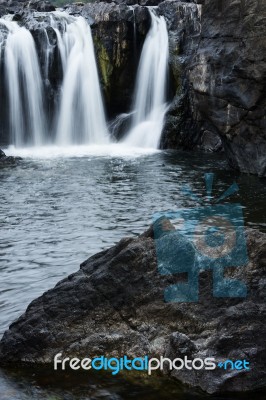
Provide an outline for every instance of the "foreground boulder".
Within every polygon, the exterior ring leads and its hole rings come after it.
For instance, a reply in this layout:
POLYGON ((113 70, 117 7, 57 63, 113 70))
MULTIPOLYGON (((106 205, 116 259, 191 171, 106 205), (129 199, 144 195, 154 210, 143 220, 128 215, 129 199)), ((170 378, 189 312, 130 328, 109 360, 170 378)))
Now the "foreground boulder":
MULTIPOLYGON (((212 277, 205 272, 200 275, 200 298, 198 303, 165 303, 164 298, 164 288, 181 280, 179 276, 159 275, 152 228, 138 238, 124 238, 116 245, 90 258, 81 265, 80 270, 61 281, 53 288, 31 303, 24 314, 5 332, 0 345, 0 361, 2 365, 44 364, 53 362, 54 356, 60 352, 66 357, 92 357, 101 355, 118 357, 125 355, 131 357, 164 355, 172 359, 177 358, 215 357, 217 362, 229 359, 245 359, 250 361, 250 371, 216 369, 211 371, 191 371, 185 370, 164 372, 190 385, 201 388, 209 393, 229 391, 243 391, 256 389, 266 386, 266 374, 264 362, 266 356, 265 343, 265 301, 266 235, 255 231, 247 231, 247 242, 250 261, 247 267, 230 271, 230 276, 245 280, 249 293, 246 299, 234 299, 212 298, 212 277)), ((191 244, 184 238, 178 237, 178 245, 186 252, 191 254, 191 244)), ((166 229, 169 230, 169 224, 165 223, 166 229)))

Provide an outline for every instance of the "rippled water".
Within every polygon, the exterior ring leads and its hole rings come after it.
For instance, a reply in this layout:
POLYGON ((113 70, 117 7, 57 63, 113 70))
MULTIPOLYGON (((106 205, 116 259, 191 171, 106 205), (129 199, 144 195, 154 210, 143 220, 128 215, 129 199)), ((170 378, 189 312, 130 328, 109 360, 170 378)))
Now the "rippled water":
MULTIPOLYGON (((53 286, 59 280, 78 269, 80 263, 93 254, 113 244, 126 235, 137 235, 149 226, 154 212, 195 206, 194 201, 182 192, 183 185, 190 184, 198 195, 205 195, 204 172, 216 172, 214 194, 219 196, 235 179, 240 189, 239 194, 232 197, 232 201, 244 204, 245 224, 266 231, 266 188, 265 181, 253 176, 240 175, 229 170, 225 161, 219 156, 174 152, 134 153, 130 150, 125 157, 121 147, 112 150, 111 155, 94 150, 91 154, 81 150, 78 158, 75 151, 70 151, 60 155, 56 150, 48 149, 46 153, 38 153, 24 152, 24 158, 16 168, 7 168, 0 170, 1 197, 0 202, 0 333, 2 334, 9 324, 24 311, 29 302, 53 286)), ((11 398, 30 399, 34 397, 15 397, 11 398)), ((12 389, 17 393, 15 387, 11 384, 12 389)), ((8 387, 7 380, 3 380, 8 387)))

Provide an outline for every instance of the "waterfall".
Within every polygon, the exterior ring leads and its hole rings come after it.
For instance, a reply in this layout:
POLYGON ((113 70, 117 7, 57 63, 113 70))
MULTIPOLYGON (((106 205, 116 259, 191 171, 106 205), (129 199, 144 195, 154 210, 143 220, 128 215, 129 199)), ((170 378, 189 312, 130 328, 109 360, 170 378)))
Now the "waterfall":
POLYGON ((42 46, 42 50, 44 61, 44 67, 43 65, 44 73, 44 79, 45 85, 49 85, 49 72, 50 64, 53 53, 54 47, 50 42, 48 34, 46 29, 44 28, 43 27, 44 38, 45 42, 43 48, 42 46))
POLYGON ((62 85, 56 139, 58 145, 85 144, 101 144, 108 143, 109 137, 106 123, 94 50, 93 42, 90 27, 84 18, 70 16, 66 13, 58 12, 54 12, 51 16, 51 25, 56 33, 64 77, 62 85))
POLYGON ((45 61, 44 70, 42 79, 37 53, 34 41, 30 31, 14 22, 10 16, 0 20, 0 42, 4 49, 4 61, 9 103, 9 111, 10 129, 12 133, 12 140, 16 147, 45 145, 50 142, 49 137, 53 136, 52 143, 62 146, 77 144, 104 144, 109 142, 109 136, 106 123, 92 38, 90 27, 84 18, 70 16, 66 13, 60 12, 50 13, 50 25, 54 30, 57 40, 57 45, 61 60, 63 76, 63 80, 60 92, 60 100, 58 108, 55 112, 56 118, 53 135, 47 134, 43 90, 43 80, 48 85, 49 69, 50 63, 54 54, 54 45, 50 44, 48 33, 44 27, 44 39, 41 50, 45 61))
MULTIPOLYGON (((64 12, 55 11, 46 15, 45 23, 40 25, 43 32, 41 46, 38 53, 31 32, 17 23, 9 16, 0 19, 0 54, 2 58, 5 72, 5 84, 9 106, 9 121, 13 144, 17 147, 38 147, 46 145, 56 145, 57 148, 75 145, 110 144, 111 140, 106 122, 92 37, 90 26, 84 18, 72 16, 64 12), (62 79, 57 86, 49 80, 55 66, 54 62, 58 62, 56 73, 60 76, 60 68, 62 71, 62 79), (49 98, 43 96, 52 90, 56 100, 50 110, 49 98), (40 67, 38 57, 42 59, 42 70, 40 67), (53 126, 48 131, 49 124, 53 126)), ((151 19, 151 26, 144 43, 138 69, 133 105, 127 122, 127 115, 118 118, 115 125, 127 127, 128 132, 125 138, 121 140, 121 146, 157 149, 159 145, 166 109, 166 86, 168 59, 168 36, 165 19, 161 16, 157 16, 154 8, 149 8, 151 19)), ((136 22, 134 18, 134 35, 136 35, 136 22)))
POLYGON ((36 50, 33 38, 29 31, 23 27, 21 27, 15 22, 5 19, 0 19, 0 25, 4 31, 1 30, 1 41, 5 39, 4 62, 8 88, 9 110, 9 119, 11 132, 15 146, 31 145, 40 146, 44 140, 45 121, 43 103, 43 90, 39 64, 36 50))
POLYGON ((166 86, 168 62, 169 53, 168 44, 168 34, 165 19, 161 16, 157 16, 154 9, 150 9, 151 21, 151 26, 143 46, 137 77, 133 108, 133 115, 131 128, 124 141, 125 144, 138 147, 154 148, 158 148, 164 121, 164 117, 167 110, 166 97, 166 86))

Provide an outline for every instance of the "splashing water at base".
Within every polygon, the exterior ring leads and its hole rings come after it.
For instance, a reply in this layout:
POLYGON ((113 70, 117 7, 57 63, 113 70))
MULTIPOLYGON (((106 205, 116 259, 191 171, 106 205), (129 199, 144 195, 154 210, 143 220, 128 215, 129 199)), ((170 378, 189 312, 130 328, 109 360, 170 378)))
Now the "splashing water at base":
POLYGON ((24 158, 37 160, 70 158, 95 157, 93 158, 102 157, 119 157, 127 159, 133 159, 138 157, 157 153, 160 151, 152 148, 144 148, 127 146, 122 143, 110 143, 98 145, 97 144, 85 145, 59 146, 47 146, 33 147, 15 148, 13 145, 4 150, 7 156, 16 156, 24 158))
POLYGON ((158 148, 162 131, 165 114, 167 110, 166 97, 166 92, 167 70, 169 54, 168 43, 168 34, 165 19, 161 16, 157 16, 154 9, 150 10, 151 20, 151 27, 144 44, 142 52, 138 71, 135 95, 135 99, 133 108, 134 112, 131 129, 123 141, 128 145, 141 147, 158 148))

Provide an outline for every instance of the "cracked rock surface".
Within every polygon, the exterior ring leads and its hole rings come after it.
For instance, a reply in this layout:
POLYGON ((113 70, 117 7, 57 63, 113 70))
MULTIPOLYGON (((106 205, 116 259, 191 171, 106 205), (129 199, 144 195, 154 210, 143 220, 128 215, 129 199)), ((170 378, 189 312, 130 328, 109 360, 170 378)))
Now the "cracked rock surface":
MULTIPOLYGON (((172 358, 179 358, 215 357, 217 362, 229 359, 247 359, 252 367, 250 371, 224 370, 217 368, 213 371, 169 371, 165 368, 164 373, 192 386, 201 388, 209 393, 252 390, 266 386, 265 357, 265 325, 266 309, 265 305, 266 235, 252 230, 247 230, 247 242, 250 262, 243 268, 229 268, 228 275, 245 281, 248 288, 248 297, 243 299, 231 298, 213 298, 212 293, 212 281, 210 272, 201 272, 200 277, 200 297, 198 303, 165 303, 163 294, 166 287, 181 280, 186 280, 186 276, 159 275, 158 271, 153 230, 149 230, 137 238, 124 238, 116 245, 93 256, 83 263, 79 270, 61 281, 53 288, 31 303, 24 314, 10 326, 9 330, 5 332, 0 345, 0 362, 2 366, 42 363, 52 363, 55 355, 60 352, 66 357, 122 356, 137 357, 146 355, 155 356, 163 355, 172 358)), ((180 235, 177 239, 184 250, 190 243, 180 235)))
MULTIPOLYGON (((266 13, 266 2, 261 0, 205 0, 183 1, 168 0, 159 4, 159 13, 165 17, 168 26, 170 49, 170 65, 176 90, 175 96, 168 113, 162 139, 162 147, 174 147, 193 148, 200 144, 202 135, 209 132, 220 137, 226 155, 231 166, 243 172, 266 176, 266 127, 265 118, 266 96, 266 27, 265 23, 266 13)), ((217 151, 215 143, 210 151, 217 151)))
POLYGON ((241 171, 266 176, 266 125, 265 118, 266 96, 266 27, 265 23, 266 13, 266 1, 254 0, 204 0, 202 6, 201 34, 197 49, 188 68, 188 78, 191 85, 191 104, 195 110, 194 114, 202 129, 210 130, 217 133, 222 139, 225 151, 231 165, 241 171))

